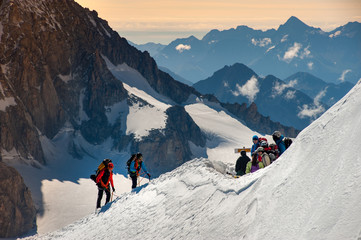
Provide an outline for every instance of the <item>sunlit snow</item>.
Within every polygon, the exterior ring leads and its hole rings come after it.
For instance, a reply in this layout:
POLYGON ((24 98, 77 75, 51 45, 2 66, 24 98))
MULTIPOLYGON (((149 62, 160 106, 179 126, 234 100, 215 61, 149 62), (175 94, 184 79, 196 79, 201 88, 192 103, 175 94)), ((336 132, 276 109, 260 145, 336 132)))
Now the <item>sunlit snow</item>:
MULTIPOLYGON (((130 193, 130 181, 124 178, 124 162, 127 157, 125 153, 118 155, 109 148, 109 141, 96 147, 87 145, 81 137, 76 135, 70 127, 51 141, 44 141, 43 145, 50 149, 47 154, 60 155, 61 144, 69 147, 69 141, 74 141, 76 146, 83 146, 83 151, 88 153, 87 159, 73 161, 73 169, 67 172, 67 165, 59 160, 50 164, 47 168, 42 170, 34 169, 36 178, 43 179, 41 190, 44 200, 43 216, 38 217, 39 234, 29 238, 31 239, 203 239, 361 239, 361 157, 357 152, 358 139, 361 134, 361 80, 347 95, 300 133, 291 146, 275 163, 254 173, 236 179, 225 173, 232 170, 239 154, 229 153, 235 147, 251 145, 251 137, 255 133, 244 126, 216 106, 200 102, 187 105, 186 110, 209 138, 207 145, 207 158, 196 158, 148 183, 148 179, 143 181, 144 185, 130 193), (121 173, 116 176, 115 183, 117 191, 114 201, 95 213, 96 188, 93 182, 85 177, 87 171, 95 167, 100 160, 108 156, 116 161, 115 171, 121 173), (86 217, 64 227, 74 215, 82 215, 86 217)), ((18 167, 28 184, 32 182, 29 171, 24 171, 25 167, 18 167)), ((71 158, 67 156, 64 163, 69 163, 71 158)))

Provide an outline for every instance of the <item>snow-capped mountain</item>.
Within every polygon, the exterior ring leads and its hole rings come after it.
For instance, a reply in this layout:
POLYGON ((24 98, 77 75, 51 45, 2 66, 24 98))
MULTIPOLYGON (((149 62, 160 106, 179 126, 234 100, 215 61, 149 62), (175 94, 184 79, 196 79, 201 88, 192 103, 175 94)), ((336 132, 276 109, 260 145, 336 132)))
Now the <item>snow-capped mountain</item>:
POLYGON ((236 103, 256 103, 258 111, 265 116, 269 116, 273 121, 278 122, 286 126, 291 126, 297 129, 303 129, 324 112, 328 107, 318 99, 312 99, 307 95, 293 87, 292 84, 283 81, 271 75, 269 75, 263 78, 258 76, 254 71, 243 64, 237 63, 230 66, 226 66, 216 72, 210 77, 204 80, 198 82, 193 85, 195 89, 204 94, 214 94, 221 102, 236 103))
MULTIPOLYGON (((355 145, 349 142, 357 143, 361 132, 361 80, 353 89, 319 118, 299 134, 289 149, 275 162, 266 168, 236 179, 226 174, 233 167, 220 146, 209 159, 196 159, 186 163, 171 172, 162 175, 157 179, 133 192, 120 195, 110 204, 106 206, 98 213, 94 213, 57 231, 42 235, 33 236, 27 239, 145 239, 266 239, 308 239, 351 240, 361 238, 361 206, 358 202, 361 198, 361 157, 355 150, 355 145)), ((230 134, 233 128, 228 128, 216 133, 230 134)), ((192 118, 196 113, 200 117, 198 106, 191 111, 192 118)), ((213 128, 209 123, 204 123, 201 128, 213 128)))
MULTIPOLYGON (((114 160, 118 180, 127 182, 125 164, 131 153, 142 151, 148 168, 154 177, 171 170, 196 157, 212 157, 217 146, 221 145, 226 148, 229 159, 234 159, 234 148, 251 145, 251 136, 258 133, 256 125, 251 129, 242 123, 252 121, 247 116, 255 116, 260 120, 266 118, 258 114, 256 107, 246 109, 239 105, 232 106, 232 114, 217 100, 204 97, 193 88, 174 80, 169 74, 159 70, 156 63, 147 52, 142 52, 129 45, 127 41, 110 28, 105 20, 99 18, 96 12, 85 9, 72 0, 14 0, 0 2, 0 51, 3 55, 0 60, 0 141, 2 161, 15 167, 24 178, 24 183, 30 188, 37 212, 38 229, 57 226, 57 220, 64 224, 77 219, 89 213, 89 206, 94 207, 92 199, 86 199, 90 204, 78 203, 83 207, 73 220, 68 214, 79 208, 75 201, 84 201, 84 189, 79 190, 77 185, 83 178, 87 180, 101 160, 109 158, 114 160), (65 192, 71 192, 76 200, 62 202, 62 197, 65 192), (232 128, 232 134, 223 134, 221 129, 232 128), (53 210, 54 206, 62 205, 62 209, 53 210), (208 122, 212 122, 205 127, 201 124, 208 122), (206 113, 212 113, 211 119, 206 113), (224 124, 226 118, 228 126, 224 124)), ((269 134, 276 130, 281 130, 287 135, 295 136, 298 132, 293 129, 274 124, 268 118, 267 126, 261 126, 264 134, 269 134)), ((85 181, 89 189, 97 190, 91 182, 85 181)), ((21 194, 26 192, 26 187, 22 191, 18 191, 23 200, 27 199, 21 194)), ((14 211, 15 207, 3 209, 9 212, 14 211)), ((7 181, 1 181, 0 186, 6 185, 7 181)), ((28 212, 33 210, 30 202, 28 212)))
POLYGON ((16 153, 27 161, 32 159, 43 164, 48 160, 44 153, 41 138, 52 139, 65 127, 74 129, 73 139, 65 150, 71 153, 74 158, 80 159, 88 154, 78 142, 77 136, 81 136, 88 142, 95 145, 104 143, 109 137, 113 142, 113 149, 117 151, 135 152, 140 151, 148 154, 149 166, 166 160, 165 168, 171 169, 190 159, 191 151, 187 143, 191 141, 197 146, 204 146, 205 138, 182 107, 177 106, 193 95, 200 95, 193 88, 175 81, 166 73, 159 71, 154 60, 146 53, 142 53, 130 45, 108 26, 107 22, 97 17, 97 13, 85 9, 73 1, 36 1, 29 0, 4 2, 1 6, 2 23, 1 50, 5 55, 1 67, 1 78, 3 110, 0 114, 3 127, 1 131, 3 135, 8 137, 0 142, 4 153, 16 153), (140 99, 132 91, 134 87, 150 95, 145 99, 140 99), (134 117, 143 119, 143 123, 137 126, 128 120, 134 117), (182 114, 187 121, 169 122, 182 114), (147 113, 157 112, 157 119, 147 119, 147 113), (158 107, 151 103, 155 98, 162 103, 158 107), (174 130, 175 123, 187 133, 174 130), (160 149, 175 149, 164 155, 160 149))
POLYGON ((309 96, 314 99, 315 98, 319 99, 319 101, 331 106, 344 96, 355 85, 347 81, 342 82, 338 84, 330 83, 325 82, 325 81, 305 72, 298 72, 283 80, 292 86, 292 87, 305 93, 309 96))
POLYGON ((207 139, 185 109, 185 105, 197 101, 203 101, 201 94, 191 87, 174 80, 166 73, 159 70, 155 62, 147 52, 141 52, 128 44, 127 40, 121 37, 109 27, 106 21, 98 17, 96 12, 83 8, 72 0, 61 2, 53 1, 16 0, 2 3, 1 7, 2 31, 0 48, 4 54, 0 75, 2 100, 0 115, 3 127, 0 132, 7 137, 0 142, 3 152, 10 156, 17 156, 32 164, 45 163, 52 158, 44 153, 44 141, 51 140, 64 130, 74 129, 69 144, 65 150, 75 158, 80 159, 89 154, 81 144, 79 138, 83 138, 87 142, 94 145, 102 144, 110 139, 114 150, 120 152, 135 152, 140 151, 146 154, 150 165, 156 175, 172 169, 190 159, 193 155, 189 142, 198 147, 204 147, 207 139), (143 91, 146 95, 139 96, 143 91))
POLYGON ((246 26, 241 26, 223 31, 212 30, 200 40, 192 36, 188 38, 176 39, 153 56, 159 65, 167 68, 194 83, 209 76, 226 65, 231 65, 235 63, 242 63, 248 66, 261 75, 271 74, 283 79, 297 72, 308 72, 322 79, 335 83, 346 80, 355 83, 361 78, 361 30, 361 23, 357 22, 349 23, 330 32, 323 31, 319 28, 309 26, 295 17, 290 17, 285 24, 279 26, 277 30, 273 29, 265 31, 255 30, 246 26))

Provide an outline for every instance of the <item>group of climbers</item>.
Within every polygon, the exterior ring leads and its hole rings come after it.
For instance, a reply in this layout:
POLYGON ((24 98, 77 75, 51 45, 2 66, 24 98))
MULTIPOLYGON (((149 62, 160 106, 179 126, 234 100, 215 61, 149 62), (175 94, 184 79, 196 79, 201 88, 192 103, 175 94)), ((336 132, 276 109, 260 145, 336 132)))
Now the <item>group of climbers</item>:
POLYGON ((237 159, 235 169, 237 175, 241 176, 245 174, 254 172, 261 168, 268 166, 274 162, 278 157, 284 153, 284 152, 293 141, 289 138, 285 138, 279 131, 275 131, 272 135, 272 137, 275 143, 268 144, 267 138, 259 137, 256 135, 252 137, 253 144, 251 148, 251 152, 252 160, 249 158, 244 150, 240 152, 241 156, 237 159))
MULTIPOLYGON (((269 165, 281 155, 292 142, 291 140, 287 138, 288 142, 284 140, 284 136, 278 131, 276 131, 271 135, 275 143, 269 144, 266 138, 259 137, 255 135, 252 139, 253 143, 251 150, 252 161, 247 155, 245 151, 241 151, 241 155, 237 160, 235 169, 238 175, 241 176, 245 174, 254 172, 269 165)), ((105 159, 99 166, 95 174, 90 177, 95 181, 98 188, 98 195, 96 207, 101 208, 101 202, 104 191, 106 194, 106 198, 105 205, 110 201, 111 191, 115 192, 115 189, 113 181, 113 173, 114 165, 110 159, 105 159)), ((149 180, 151 177, 147 170, 143 160, 143 156, 140 152, 132 155, 130 159, 127 162, 128 173, 132 181, 132 189, 137 188, 137 182, 141 171, 148 176, 149 180)))
MULTIPOLYGON (((106 199, 105 204, 109 203, 111 196, 111 188, 114 193, 115 189, 113 181, 113 173, 114 165, 110 159, 104 159, 96 171, 96 174, 91 175, 90 178, 95 181, 98 188, 98 196, 97 201, 96 208, 101 208, 101 202, 104 191, 106 194, 106 199)), ((128 173, 132 181, 132 189, 137 188, 137 182, 141 169, 148 176, 149 180, 151 176, 146 169, 145 165, 143 161, 143 157, 141 153, 132 154, 131 158, 127 162, 128 169, 128 173)))

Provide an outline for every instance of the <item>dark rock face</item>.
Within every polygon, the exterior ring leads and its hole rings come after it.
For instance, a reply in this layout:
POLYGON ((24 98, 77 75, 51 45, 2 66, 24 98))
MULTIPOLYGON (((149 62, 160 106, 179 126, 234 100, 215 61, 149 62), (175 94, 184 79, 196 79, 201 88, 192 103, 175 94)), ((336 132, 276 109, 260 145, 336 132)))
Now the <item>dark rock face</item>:
POLYGON ((14 168, 6 166, 3 162, 0 162, 0 217, 0 238, 16 237, 21 235, 27 232, 35 227, 36 213, 34 205, 31 197, 31 193, 25 185, 22 178, 19 174, 14 168))
POLYGON ((155 176, 157 176, 165 171, 170 171, 186 162, 187 161, 192 158, 192 153, 189 146, 188 141, 192 141, 196 146, 205 147, 206 139, 204 135, 182 106, 174 106, 167 109, 166 113, 168 117, 165 130, 161 132, 158 130, 153 130, 148 137, 144 138, 141 142, 135 141, 133 143, 133 152, 139 152, 146 153, 144 156, 148 170, 155 176), (146 160, 151 158, 151 161, 146 160))
MULTIPOLYGON (((59 1, 23 1, 17 0, 2 4, 0 15, 2 20, 3 32, 1 39, 0 50, 3 54, 0 63, 3 67, 0 72, 0 82, 3 89, 0 93, 0 99, 14 99, 14 104, 8 106, 4 111, 0 111, 1 127, 1 134, 4 135, 1 147, 7 151, 16 148, 25 159, 31 157, 45 164, 45 160, 39 140, 39 133, 43 134, 50 139, 56 135, 67 120, 76 128, 80 130, 85 139, 92 143, 100 143, 110 136, 114 137, 114 127, 108 123, 105 113, 105 107, 121 101, 128 97, 122 83, 113 76, 107 68, 102 56, 108 57, 115 65, 124 63, 141 73, 155 90, 178 103, 186 101, 191 93, 198 94, 193 88, 175 81, 167 74, 158 70, 155 62, 146 52, 142 53, 130 45, 108 26, 107 22, 97 17, 97 13, 83 8, 73 1, 69 0, 59 1), (84 111, 86 115, 85 119, 80 117, 84 111), (18 125, 13 127, 15 118, 18 125)), ((121 137, 123 141, 127 138, 121 137)))

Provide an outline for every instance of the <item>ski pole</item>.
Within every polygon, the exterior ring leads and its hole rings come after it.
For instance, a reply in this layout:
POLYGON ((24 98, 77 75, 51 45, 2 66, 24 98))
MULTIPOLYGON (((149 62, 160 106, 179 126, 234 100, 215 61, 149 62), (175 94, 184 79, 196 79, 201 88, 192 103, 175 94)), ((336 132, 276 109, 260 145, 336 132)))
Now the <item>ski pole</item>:
POLYGON ((143 178, 137 178, 139 179, 139 183, 138 186, 140 186, 141 181, 142 183, 143 178))
POLYGON ((114 196, 119 198, 120 196, 116 194, 114 194, 114 196))

